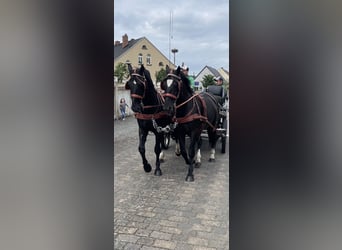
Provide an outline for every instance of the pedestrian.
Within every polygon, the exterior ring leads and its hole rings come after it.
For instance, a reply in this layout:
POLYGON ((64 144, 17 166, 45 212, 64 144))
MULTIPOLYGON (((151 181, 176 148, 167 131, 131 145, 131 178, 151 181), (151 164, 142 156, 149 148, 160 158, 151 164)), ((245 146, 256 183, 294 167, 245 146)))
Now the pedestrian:
POLYGON ((121 98, 120 101, 120 105, 121 119, 124 120, 125 120, 126 114, 126 105, 128 108, 128 105, 126 103, 125 98, 121 98))

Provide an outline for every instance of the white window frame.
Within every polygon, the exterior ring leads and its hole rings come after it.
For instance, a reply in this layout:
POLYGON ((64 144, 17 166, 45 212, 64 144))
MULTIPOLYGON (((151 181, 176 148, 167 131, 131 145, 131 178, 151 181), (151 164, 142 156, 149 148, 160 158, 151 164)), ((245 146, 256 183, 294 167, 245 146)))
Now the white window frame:
POLYGON ((143 62, 143 57, 141 53, 138 55, 138 64, 142 64, 143 62))
POLYGON ((146 57, 146 64, 148 65, 152 65, 151 60, 151 56, 149 53, 146 57))

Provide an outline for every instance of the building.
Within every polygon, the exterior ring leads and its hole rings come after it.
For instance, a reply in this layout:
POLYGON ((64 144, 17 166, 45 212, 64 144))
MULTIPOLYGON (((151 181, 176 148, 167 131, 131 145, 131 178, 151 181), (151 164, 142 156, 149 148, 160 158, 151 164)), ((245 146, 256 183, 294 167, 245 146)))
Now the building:
MULTIPOLYGON (((122 36, 122 41, 114 41, 114 71, 117 63, 131 63, 133 67, 137 67, 143 64, 146 69, 150 72, 152 80, 156 83, 156 78, 155 74, 162 68, 166 69, 165 68, 167 64, 171 67, 174 67, 174 64, 167 59, 147 38, 143 37, 137 39, 133 39, 129 40, 127 34, 122 36)), ((114 76, 114 118, 117 118, 119 115, 119 110, 118 103, 120 98, 125 98, 128 105, 131 106, 131 100, 129 90, 125 90, 124 86, 120 84, 117 84, 117 80, 114 76)), ((128 115, 131 115, 133 112, 128 108, 128 115)))
POLYGON ((196 90, 202 90, 202 81, 205 75, 212 75, 215 77, 221 76, 226 82, 229 82, 229 72, 222 68, 222 67, 218 70, 212 67, 206 65, 195 78, 195 82, 196 90))
POLYGON ((122 41, 114 41, 114 70, 118 63, 131 63, 133 67, 137 67, 143 64, 144 66, 150 73, 153 81, 156 82, 156 72, 160 71, 161 68, 165 68, 168 64, 171 68, 176 66, 154 46, 146 37, 142 37, 137 39, 133 39, 129 40, 127 34, 122 36, 122 41))
POLYGON ((225 69, 222 67, 218 69, 218 71, 221 75, 225 81, 229 83, 229 72, 225 69))

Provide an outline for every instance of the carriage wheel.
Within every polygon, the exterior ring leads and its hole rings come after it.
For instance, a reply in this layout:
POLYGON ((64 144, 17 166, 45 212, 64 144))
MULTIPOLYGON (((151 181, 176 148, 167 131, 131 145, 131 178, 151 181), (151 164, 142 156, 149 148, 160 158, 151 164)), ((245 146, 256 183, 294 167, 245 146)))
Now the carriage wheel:
POLYGON ((161 144, 163 149, 168 149, 170 142, 170 133, 164 133, 163 135, 163 139, 161 144))
POLYGON ((221 148, 221 152, 223 155, 226 151, 226 145, 227 135, 226 137, 227 129, 227 120, 226 118, 223 122, 223 128, 225 129, 225 133, 222 135, 221 136, 221 141, 222 145, 221 148))

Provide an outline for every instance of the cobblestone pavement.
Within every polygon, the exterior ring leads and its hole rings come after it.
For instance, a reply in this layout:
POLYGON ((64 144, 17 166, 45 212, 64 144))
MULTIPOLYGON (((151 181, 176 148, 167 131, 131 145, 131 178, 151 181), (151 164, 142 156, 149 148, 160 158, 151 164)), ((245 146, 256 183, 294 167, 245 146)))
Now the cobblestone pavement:
POLYGON ((227 142, 227 154, 220 154, 221 144, 217 143, 215 163, 209 162, 209 148, 207 140, 203 140, 202 149, 202 164, 200 168, 195 168, 194 173, 195 181, 190 183, 185 181, 187 166, 181 156, 177 157, 174 152, 175 148, 175 141, 171 141, 169 149, 165 150, 165 162, 161 164, 162 176, 154 176, 155 163, 154 146, 154 134, 149 135, 146 144, 146 156, 153 168, 149 174, 144 172, 140 155, 138 151, 138 126, 134 117, 129 117, 124 121, 118 120, 114 121, 114 250, 129 249, 156 250, 168 249, 181 250, 227 250, 229 241, 228 224, 229 215, 228 206, 229 195, 228 184, 229 175, 228 166, 228 140, 227 142))

